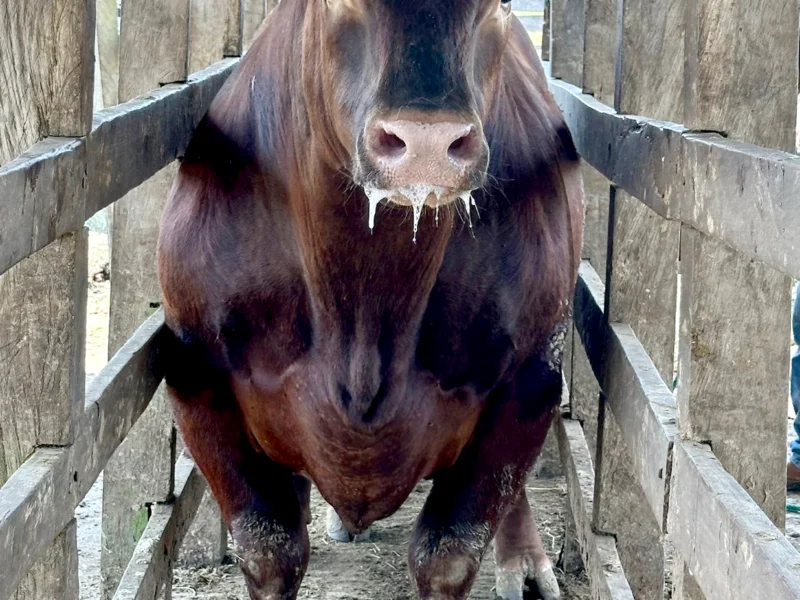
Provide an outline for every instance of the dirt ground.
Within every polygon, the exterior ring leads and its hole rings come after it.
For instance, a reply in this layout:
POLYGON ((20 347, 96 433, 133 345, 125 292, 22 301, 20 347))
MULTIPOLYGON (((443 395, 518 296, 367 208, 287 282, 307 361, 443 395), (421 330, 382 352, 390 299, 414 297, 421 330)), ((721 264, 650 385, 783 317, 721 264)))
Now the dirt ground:
MULTIPOLYGON (((325 514, 327 506, 316 491, 312 497, 313 523, 309 526, 312 548, 310 565, 299 596, 299 600, 411 600, 416 598, 406 564, 407 549, 414 522, 427 494, 428 484, 419 486, 398 513, 373 527, 373 537, 368 543, 340 544, 329 541, 325 534, 325 514)), ((235 564, 227 564, 219 567, 195 570, 179 569, 174 573, 173 600, 201 598, 208 600, 246 600, 247 596, 241 574, 235 564)), ((554 561, 557 557, 563 537, 563 517, 565 502, 564 480, 531 480, 528 490, 546 550, 554 561)), ((494 600, 494 562, 490 552, 483 565, 470 598, 478 600, 494 600)), ((590 597, 586 580, 557 572, 565 600, 586 600, 590 597)))

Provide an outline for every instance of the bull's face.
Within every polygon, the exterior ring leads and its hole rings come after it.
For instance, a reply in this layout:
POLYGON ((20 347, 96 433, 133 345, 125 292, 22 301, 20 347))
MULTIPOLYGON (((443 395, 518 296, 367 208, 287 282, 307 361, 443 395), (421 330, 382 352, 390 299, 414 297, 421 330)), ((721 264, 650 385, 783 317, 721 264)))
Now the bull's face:
POLYGON ((468 203, 471 191, 483 185, 490 157, 482 123, 493 98, 510 24, 510 2, 506 0, 320 0, 324 77, 326 104, 340 145, 348 154, 354 182, 363 187, 373 207, 382 199, 415 207, 417 214, 423 205, 440 206, 461 198, 468 203))

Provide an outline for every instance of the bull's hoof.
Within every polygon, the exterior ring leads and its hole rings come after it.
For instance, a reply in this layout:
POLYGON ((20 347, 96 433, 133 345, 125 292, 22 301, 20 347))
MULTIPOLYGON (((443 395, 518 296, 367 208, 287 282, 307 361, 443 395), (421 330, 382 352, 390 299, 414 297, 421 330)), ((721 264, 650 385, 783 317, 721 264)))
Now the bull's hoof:
POLYGON ((526 581, 532 581, 536 585, 542 600, 559 600, 561 597, 559 585, 552 567, 548 567, 530 577, 529 569, 523 568, 512 569, 496 568, 496 596, 503 600, 523 600, 524 595, 527 590, 526 581))
POLYGON ((356 542, 354 543, 368 542, 371 538, 371 531, 370 529, 358 534, 352 534, 346 528, 338 515, 332 507, 328 507, 327 518, 327 533, 329 538, 334 541, 340 543, 347 543, 356 542))
POLYGON ((540 594, 544 600, 557 600, 561 598, 560 588, 554 572, 552 566, 549 566, 541 572, 535 574, 533 578, 538 588, 540 594))

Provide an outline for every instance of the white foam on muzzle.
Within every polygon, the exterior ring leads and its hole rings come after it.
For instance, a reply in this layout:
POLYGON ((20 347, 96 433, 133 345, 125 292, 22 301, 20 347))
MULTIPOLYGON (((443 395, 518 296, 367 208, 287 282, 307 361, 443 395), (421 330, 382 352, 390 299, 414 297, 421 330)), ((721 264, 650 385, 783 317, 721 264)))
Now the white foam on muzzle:
MULTIPOLYGON (((364 190, 368 200, 369 208, 368 224, 371 232, 374 231, 377 206, 383 200, 392 200, 399 199, 401 204, 409 203, 413 210, 413 240, 416 244, 419 224, 424 207, 430 200, 435 212, 435 223, 438 228, 439 221, 439 207, 446 202, 451 193, 446 188, 424 184, 409 186, 388 190, 365 186, 364 190)), ((470 190, 457 196, 463 203, 467 210, 467 218, 470 219, 470 206, 474 204, 470 190)))

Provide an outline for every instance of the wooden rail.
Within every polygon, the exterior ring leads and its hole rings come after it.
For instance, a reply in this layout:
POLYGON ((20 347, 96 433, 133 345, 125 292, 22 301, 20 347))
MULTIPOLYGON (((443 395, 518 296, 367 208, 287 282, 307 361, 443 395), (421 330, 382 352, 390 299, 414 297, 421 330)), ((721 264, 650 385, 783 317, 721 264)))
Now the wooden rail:
POLYGON ((781 534, 785 493, 785 445, 790 277, 800 278, 800 159, 793 154, 798 72, 798 10, 794 3, 698 0, 685 8, 677 2, 652 3, 645 0, 553 0, 551 8, 551 91, 563 112, 583 159, 587 201, 585 244, 574 308, 575 323, 571 361, 567 366, 571 417, 580 419, 587 439, 596 439, 593 531, 614 534, 618 555, 635 598, 653 600, 664 597, 665 569, 672 568, 673 599, 702 600, 800 597, 800 556, 781 534), (663 560, 668 537, 675 549, 672 565, 663 560), (772 93, 768 107, 757 99, 766 88, 772 93), (744 24, 743 14, 759 13, 744 24))
POLYGON ((14 160, 0 168, 0 197, 17 199, 0 205, 0 274, 65 234, 81 230, 89 217, 116 201, 182 155, 195 128, 224 82, 238 63, 238 59, 230 58, 219 62, 205 70, 193 75, 184 84, 170 84, 129 102, 98 112, 94 118, 91 131, 83 138, 47 138, 14 160))
POLYGON ((800 278, 800 204, 796 201, 800 187, 800 156, 727 139, 716 133, 695 133, 678 124, 658 121, 639 116, 621 115, 571 84, 551 79, 551 90, 566 118, 581 156, 616 186, 642 201, 650 209, 665 218, 682 222, 707 235, 715 237, 739 252, 796 278, 800 278))

